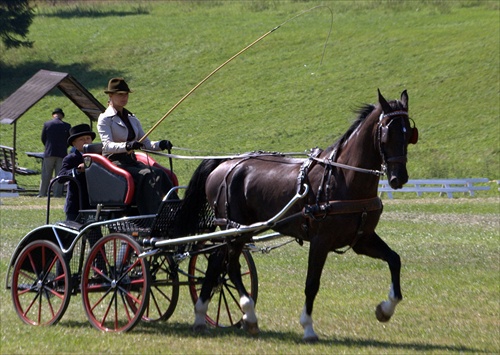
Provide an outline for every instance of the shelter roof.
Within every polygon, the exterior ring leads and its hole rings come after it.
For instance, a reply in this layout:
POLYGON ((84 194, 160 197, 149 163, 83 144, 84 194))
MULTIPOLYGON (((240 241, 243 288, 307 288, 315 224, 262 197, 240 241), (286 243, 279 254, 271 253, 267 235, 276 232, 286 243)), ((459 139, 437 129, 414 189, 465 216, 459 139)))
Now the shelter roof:
POLYGON ((62 91, 91 121, 97 121, 99 114, 105 110, 104 106, 73 77, 67 73, 43 70, 43 68, 27 81, 5 100, 0 105, 0 124, 12 124, 55 87, 62 91))

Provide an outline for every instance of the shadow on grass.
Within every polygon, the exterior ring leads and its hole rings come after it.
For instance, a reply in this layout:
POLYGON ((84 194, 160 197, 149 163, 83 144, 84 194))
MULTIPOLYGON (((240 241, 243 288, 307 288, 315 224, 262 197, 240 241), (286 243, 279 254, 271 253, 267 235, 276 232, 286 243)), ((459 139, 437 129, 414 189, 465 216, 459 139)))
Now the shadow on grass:
MULTIPOLYGON (((41 69, 60 72, 67 73, 74 77, 78 81, 88 90, 97 89, 105 89, 110 77, 121 76, 119 72, 113 69, 105 70, 96 70, 92 69, 92 65, 88 63, 75 63, 67 65, 59 65, 52 61, 28 61, 18 66, 10 66, 0 62, 0 76, 2 79, 2 84, 0 87, 0 101, 3 101, 41 69)), ((49 94, 56 94, 64 95, 59 90, 55 89, 49 94)))
POLYGON ((53 11, 45 11, 38 16, 53 17, 64 19, 68 19, 80 17, 89 17, 93 18, 104 17, 121 17, 135 15, 142 15, 151 13, 145 6, 139 4, 138 6, 134 6, 129 10, 117 10, 101 9, 97 7, 92 6, 88 7, 82 7, 78 6, 71 8, 59 8, 53 11))
MULTIPOLYGON (((461 345, 455 345, 435 344, 427 342, 391 342, 368 338, 338 337, 320 339, 318 342, 307 345, 314 346, 319 345, 334 346, 343 346, 355 349, 367 347, 389 352, 403 352, 408 351, 431 352, 483 353, 489 353, 485 350, 461 345)), ((197 338, 218 339, 237 336, 245 337, 249 337, 245 331, 236 327, 218 328, 208 328, 204 333, 193 332, 191 323, 179 322, 140 322, 131 332, 147 335, 172 335, 176 337, 186 337, 197 338)), ((260 341, 280 341, 290 343, 294 343, 298 345, 305 344, 302 340, 302 334, 295 332, 271 331, 262 331, 256 339, 260 341)), ((93 328, 89 323, 63 320, 57 324, 62 326, 80 328, 87 326, 91 329, 93 328)))
POLYGON ((332 339, 320 339, 319 344, 330 345, 342 345, 347 347, 360 348, 367 347, 387 350, 389 352, 419 351, 422 352, 447 352, 447 351, 463 353, 463 352, 478 353, 488 353, 487 351, 460 345, 451 345, 435 344, 423 342, 419 343, 415 342, 396 342, 378 341, 380 340, 365 338, 367 339, 344 337, 335 337, 332 339))

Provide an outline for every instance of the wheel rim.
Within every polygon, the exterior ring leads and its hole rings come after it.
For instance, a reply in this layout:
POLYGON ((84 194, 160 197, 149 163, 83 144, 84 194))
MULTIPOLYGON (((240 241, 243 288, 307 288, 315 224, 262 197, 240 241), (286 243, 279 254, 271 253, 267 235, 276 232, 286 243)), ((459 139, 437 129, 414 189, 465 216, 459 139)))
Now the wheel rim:
MULTIPOLYGON (((207 312, 206 319, 207 324, 216 327, 241 327, 241 321, 243 312, 239 304, 239 296, 236 288, 230 279, 226 272, 218 276, 218 284, 213 290, 210 304, 207 312)), ((189 290, 193 303, 196 304, 206 272, 209 254, 198 254, 191 257, 189 265, 189 290)), ((240 257, 242 281, 256 305, 257 300, 258 284, 256 267, 250 252, 244 250, 240 257)))
POLYGON ((140 320, 148 303, 149 293, 149 281, 147 261, 138 257, 141 251, 139 245, 131 238, 125 235, 110 235, 103 238, 96 243, 90 252, 83 271, 81 288, 84 308, 90 323, 99 330, 111 332, 124 332, 132 329, 140 320))
POLYGON ((32 325, 51 325, 56 323, 62 318, 70 300, 70 272, 61 250, 54 244, 48 241, 37 241, 31 243, 22 250, 14 266, 11 292, 16 312, 23 322, 32 325))
POLYGON ((173 313, 177 304, 179 295, 179 279, 178 274, 171 257, 163 254, 151 256, 148 260, 150 271, 151 284, 150 291, 150 297, 148 305, 143 315, 143 320, 151 322, 168 320, 173 313))

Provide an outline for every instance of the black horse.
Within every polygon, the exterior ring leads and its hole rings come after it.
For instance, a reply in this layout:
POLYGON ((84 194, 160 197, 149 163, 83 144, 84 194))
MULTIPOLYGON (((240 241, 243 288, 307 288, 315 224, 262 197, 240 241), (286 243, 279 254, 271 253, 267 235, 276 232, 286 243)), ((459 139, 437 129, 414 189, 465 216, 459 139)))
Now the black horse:
MULTIPOLYGON (((400 100, 387 102, 379 92, 379 105, 364 105, 359 111, 357 119, 348 130, 336 143, 324 150, 314 149, 308 159, 291 158, 276 154, 253 154, 228 160, 204 160, 196 170, 189 184, 182 208, 175 223, 179 237, 195 233, 200 209, 208 202, 213 209, 218 221, 224 221, 226 228, 270 220, 298 193, 303 195, 272 228, 281 234, 293 237, 300 241, 310 241, 310 247, 305 292, 305 303, 300 319, 306 341, 316 341, 318 337, 314 331, 312 317, 313 303, 320 286, 320 278, 328 253, 332 251, 340 253, 350 249, 357 253, 384 260, 388 263, 392 282, 388 298, 376 307, 376 316, 379 321, 387 322, 393 314, 396 306, 402 299, 400 287, 400 257, 374 232, 382 212, 382 203, 377 194, 379 178, 385 171, 392 189, 401 188, 408 180, 406 165, 408 144, 417 142, 418 132, 408 114, 408 96, 406 91, 402 92, 400 100)), ((227 272, 239 293, 244 325, 251 334, 259 333, 253 301, 242 284, 238 258, 250 235, 231 239, 223 262, 215 257, 209 261, 206 277, 195 310, 195 329, 205 328, 205 318, 212 289, 223 267, 227 267, 227 272)))

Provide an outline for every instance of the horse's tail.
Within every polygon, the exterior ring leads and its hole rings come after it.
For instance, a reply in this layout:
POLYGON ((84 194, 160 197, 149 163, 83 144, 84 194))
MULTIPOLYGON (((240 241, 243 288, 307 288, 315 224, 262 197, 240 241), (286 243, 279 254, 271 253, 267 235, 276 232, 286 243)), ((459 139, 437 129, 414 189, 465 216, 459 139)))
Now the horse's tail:
POLYGON ((206 181, 211 172, 217 168, 225 159, 210 159, 208 160, 203 160, 202 162, 195 171, 187 187, 181 207, 176 215, 175 220, 174 236, 179 237, 196 234, 207 202, 205 187, 206 181))

